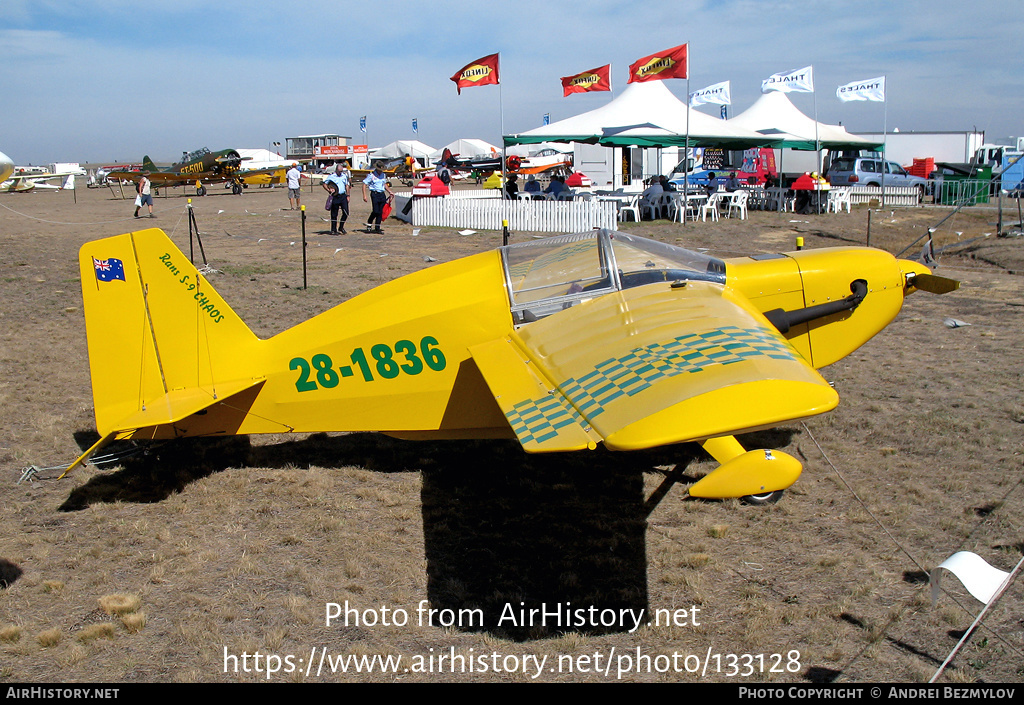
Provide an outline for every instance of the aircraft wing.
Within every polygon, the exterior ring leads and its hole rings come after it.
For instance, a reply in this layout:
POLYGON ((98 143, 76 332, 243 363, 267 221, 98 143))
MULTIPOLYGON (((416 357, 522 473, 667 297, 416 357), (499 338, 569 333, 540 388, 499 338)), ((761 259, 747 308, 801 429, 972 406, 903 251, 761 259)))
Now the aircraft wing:
POLYGON ((120 180, 124 181, 128 180, 135 181, 139 179, 141 175, 141 170, 112 170, 107 173, 107 178, 111 180, 120 180))
POLYGON ((11 191, 27 191, 36 188, 40 188, 58 190, 56 189, 66 188, 67 178, 69 176, 77 175, 77 172, 64 171, 54 172, 36 173, 30 174, 26 173, 14 174, 4 181, 4 188, 11 191), (60 178, 65 179, 65 183, 60 186, 45 183, 48 179, 60 178))
POLYGON ((838 403, 838 394, 743 296, 720 284, 691 281, 682 286, 659 283, 608 294, 521 327, 506 338, 470 348, 470 353, 523 447, 529 451, 575 450, 602 440, 610 449, 629 450, 735 434, 829 411, 838 403))

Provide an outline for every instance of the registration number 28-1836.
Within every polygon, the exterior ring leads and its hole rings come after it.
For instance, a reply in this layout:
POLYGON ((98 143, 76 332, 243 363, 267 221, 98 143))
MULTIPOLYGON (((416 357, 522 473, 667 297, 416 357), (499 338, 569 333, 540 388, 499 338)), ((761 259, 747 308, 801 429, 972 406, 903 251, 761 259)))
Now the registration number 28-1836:
POLYGON ((294 357, 289 364, 289 369, 300 373, 295 385, 298 392, 314 391, 320 388, 335 388, 342 378, 354 376, 357 370, 366 382, 371 382, 378 378, 393 379, 402 374, 417 375, 425 370, 442 371, 446 366, 446 358, 438 347, 438 341, 430 335, 422 338, 418 346, 410 340, 400 340, 392 346, 383 343, 374 345, 369 349, 369 358, 362 347, 355 348, 349 356, 350 363, 337 367, 330 356, 323 353, 315 354, 308 360, 303 357, 294 357))

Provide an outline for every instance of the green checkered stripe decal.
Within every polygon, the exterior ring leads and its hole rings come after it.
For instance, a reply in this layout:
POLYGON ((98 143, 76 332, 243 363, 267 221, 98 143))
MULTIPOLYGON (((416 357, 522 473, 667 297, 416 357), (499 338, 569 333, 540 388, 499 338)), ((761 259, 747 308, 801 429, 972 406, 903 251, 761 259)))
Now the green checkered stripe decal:
MULTIPOLYGON (((680 336, 665 343, 657 343, 637 348, 618 358, 610 358, 598 364, 593 371, 579 378, 570 378, 560 385, 560 390, 582 415, 591 419, 603 413, 605 405, 623 396, 632 396, 646 389, 659 380, 687 373, 696 374, 713 365, 725 365, 760 357, 785 360, 797 359, 789 345, 764 329, 743 329, 732 325, 711 331, 680 336)), ((573 422, 583 423, 575 410, 566 408, 555 395, 549 398, 520 402, 506 415, 521 441, 525 442, 521 429, 527 430, 531 438, 542 440, 557 435, 557 429, 573 422)))
POLYGON ((713 365, 726 365, 753 358, 796 359, 788 344, 763 329, 743 329, 732 325, 708 332, 679 336, 666 343, 656 343, 634 349, 621 358, 611 358, 597 365, 593 371, 582 377, 569 379, 561 387, 564 394, 585 417, 592 418, 602 413, 605 405, 624 395, 632 396, 648 388, 661 379, 688 373, 698 373, 713 365))
POLYGON ((540 400, 528 400, 517 404, 505 415, 517 437, 524 446, 531 442, 542 443, 558 435, 559 429, 574 423, 583 426, 583 419, 576 410, 566 404, 560 394, 556 392, 540 400))

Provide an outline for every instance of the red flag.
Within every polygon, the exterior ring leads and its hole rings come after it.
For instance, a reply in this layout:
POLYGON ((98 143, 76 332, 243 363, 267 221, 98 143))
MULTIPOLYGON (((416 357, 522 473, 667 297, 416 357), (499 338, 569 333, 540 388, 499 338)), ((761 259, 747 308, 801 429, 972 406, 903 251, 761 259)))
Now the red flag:
POLYGON ((630 66, 628 83, 673 78, 688 78, 688 45, 684 44, 679 46, 641 58, 630 66))
POLYGON ((575 93, 594 91, 611 91, 610 72, 610 64, 572 76, 562 77, 561 80, 565 96, 575 93))
POLYGON ((454 74, 451 79, 457 86, 459 94, 461 94, 461 88, 493 84, 499 84, 499 54, 495 53, 481 58, 467 65, 454 74))

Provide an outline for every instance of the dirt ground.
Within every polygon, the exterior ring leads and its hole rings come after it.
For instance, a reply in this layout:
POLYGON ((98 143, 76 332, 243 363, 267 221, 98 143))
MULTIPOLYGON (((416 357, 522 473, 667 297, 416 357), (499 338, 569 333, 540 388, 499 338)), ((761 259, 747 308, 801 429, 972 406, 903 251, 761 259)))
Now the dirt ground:
MULTIPOLYGON (((515 442, 408 443, 373 434, 272 436, 115 448, 108 463, 55 477, 95 436, 77 253, 85 241, 156 225, 189 252, 186 196, 176 188, 156 200, 156 220, 135 221, 132 203, 109 189, 0 195, 0 409, 0 682, 421 681, 923 682, 932 676, 983 607, 948 573, 935 607, 925 573, 956 551, 970 550, 1007 572, 1024 553, 1023 487, 1024 239, 996 237, 997 210, 978 205, 939 224, 950 209, 926 206, 820 216, 752 212, 749 221, 625 224, 622 229, 724 257, 791 250, 798 235, 812 248, 865 243, 870 218, 871 244, 897 253, 933 228, 940 274, 962 280, 961 290, 944 296, 915 293, 888 328, 851 356, 821 371, 842 396, 835 412, 740 439, 747 446, 783 449, 804 462, 804 475, 776 506, 686 500, 685 487, 713 467, 699 447, 686 445, 627 455, 601 451, 528 457, 515 442), (509 619, 508 609, 571 609, 615 610, 616 624, 560 627, 509 619), (618 618, 642 611, 641 627, 631 631, 618 618), (356 610, 327 623, 332 604, 356 610), (30 480, 18 481, 32 465, 41 469, 30 480), (950 329, 947 317, 970 325, 950 329)), ((284 189, 249 189, 239 197, 215 187, 193 203, 212 283, 260 337, 272 335, 386 280, 501 244, 499 232, 468 235, 388 221, 383 235, 328 236, 321 190, 307 191, 308 287, 302 288, 300 213, 290 210, 284 189)), ((940 682, 1020 682, 1024 672, 1024 582, 1015 582, 940 678, 940 682)), ((369 210, 357 196, 350 226, 363 222, 369 210)), ((1004 203, 1004 221, 1017 220, 1017 202, 1004 203)))

